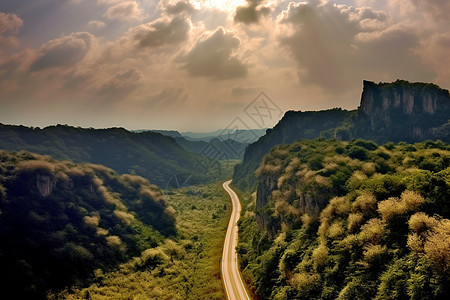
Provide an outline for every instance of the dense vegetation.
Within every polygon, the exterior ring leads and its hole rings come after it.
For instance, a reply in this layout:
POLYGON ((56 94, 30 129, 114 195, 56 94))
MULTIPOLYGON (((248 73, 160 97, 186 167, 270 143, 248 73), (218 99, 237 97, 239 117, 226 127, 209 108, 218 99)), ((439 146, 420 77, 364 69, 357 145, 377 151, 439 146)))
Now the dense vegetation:
POLYGON ((272 129, 268 129, 266 134, 256 142, 249 145, 245 152, 243 162, 235 167, 235 171, 233 175, 233 181, 235 185, 244 190, 253 190, 256 186, 257 182, 254 173, 263 158, 270 150, 274 145, 281 144, 291 143, 300 139, 313 139, 321 136, 326 138, 330 138, 334 136, 334 129, 340 125, 345 119, 348 116, 349 112, 338 108, 329 110, 321 111, 302 112, 288 111, 276 126, 272 129))
POLYGON ((164 188, 170 183, 173 176, 186 178, 190 177, 190 181, 194 183, 204 182, 210 180, 205 168, 211 160, 183 149, 173 138, 152 132, 130 132, 122 128, 98 129, 89 129, 77 128, 65 125, 50 126, 42 129, 20 126, 0 125, 0 149, 15 151, 25 150, 44 155, 49 155, 57 159, 64 160, 68 159, 78 163, 88 162, 105 165, 122 174, 129 173, 141 176, 153 183, 164 188))
POLYGON ((329 138, 335 138, 341 140, 351 140, 355 138, 373 140, 379 144, 402 141, 411 143, 423 141, 428 139, 441 140, 450 144, 450 100, 449 91, 442 89, 435 85, 423 83, 411 83, 399 79, 394 83, 376 83, 365 81, 359 109, 351 111, 336 109, 314 112, 289 111, 276 126, 256 142, 247 147, 242 164, 236 166, 233 181, 236 186, 244 190, 250 191, 256 188, 257 182, 254 172, 263 158, 275 145, 295 142, 300 139, 329 138))
POLYGON ((290 145, 280 145, 271 150, 257 171, 259 183, 257 193, 244 197, 243 216, 239 224, 240 236, 238 251, 244 276, 259 296, 265 299, 450 299, 450 146, 442 142, 425 142, 416 144, 390 143, 380 146, 370 141, 356 140, 349 142, 319 139, 311 141, 300 141, 290 145))
POLYGON ((96 270, 94 283, 90 287, 74 289, 52 294, 49 299, 165 299, 169 300, 178 299, 226 299, 220 274, 220 261, 223 243, 229 216, 230 199, 219 184, 206 185, 176 189, 171 194, 166 196, 166 201, 176 210, 177 236, 167 239, 157 247, 146 250, 139 256, 121 265, 119 269, 111 272, 96 270))
POLYGON ((6 299, 34 299, 44 297, 48 290, 62 288, 69 284, 81 284, 89 280, 96 269, 109 270, 146 250, 160 245, 165 236, 171 236, 176 234, 174 211, 162 197, 162 192, 143 178, 135 175, 120 175, 108 168, 100 165, 86 164, 81 165, 70 162, 60 162, 49 157, 25 152, 8 152, 1 150, 0 155, 0 261, 1 295, 6 299))

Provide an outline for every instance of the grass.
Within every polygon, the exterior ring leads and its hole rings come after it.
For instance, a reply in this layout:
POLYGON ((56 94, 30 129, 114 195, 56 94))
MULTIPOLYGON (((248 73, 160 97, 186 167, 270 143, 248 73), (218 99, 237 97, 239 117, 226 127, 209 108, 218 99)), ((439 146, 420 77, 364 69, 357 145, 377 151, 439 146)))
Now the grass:
POLYGON ((192 299, 226 299, 221 277, 220 262, 224 238, 229 218, 231 205, 228 195, 222 188, 221 181, 213 184, 189 187, 173 190, 165 197, 167 201, 176 211, 177 236, 172 239, 167 239, 163 244, 124 264, 116 271, 105 273, 101 270, 97 270, 94 282, 89 287, 81 288, 73 287, 62 292, 49 295, 49 299, 192 299))

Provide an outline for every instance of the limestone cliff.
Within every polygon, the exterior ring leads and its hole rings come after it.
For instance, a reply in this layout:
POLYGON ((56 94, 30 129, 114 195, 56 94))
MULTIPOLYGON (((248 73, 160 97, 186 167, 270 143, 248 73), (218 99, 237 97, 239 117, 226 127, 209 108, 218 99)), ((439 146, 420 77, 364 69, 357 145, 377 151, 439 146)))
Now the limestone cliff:
POLYGON ((405 140, 403 141, 414 142, 424 139, 444 138, 440 136, 435 136, 437 131, 432 129, 438 128, 447 122, 450 117, 450 101, 449 92, 433 84, 417 83, 411 83, 402 80, 398 80, 393 83, 376 83, 368 81, 363 81, 363 89, 360 106, 358 110, 358 121, 352 132, 353 137, 370 138, 380 142, 405 140))

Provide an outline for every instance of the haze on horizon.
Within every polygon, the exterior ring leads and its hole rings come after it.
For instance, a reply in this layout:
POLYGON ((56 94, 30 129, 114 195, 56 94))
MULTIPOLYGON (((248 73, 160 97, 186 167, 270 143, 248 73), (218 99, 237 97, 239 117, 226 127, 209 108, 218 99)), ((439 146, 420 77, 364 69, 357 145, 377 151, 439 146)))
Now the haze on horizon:
MULTIPOLYGON (((335 0, 284 1, 244 0, 205 1, 137 0, 3 0, 0 6, 0 123, 45 126, 58 123, 86 127, 102 127, 119 126, 131 129, 168 129, 203 132, 224 128, 237 117, 241 116, 247 106, 261 91, 265 91, 281 110, 314 110, 338 107, 353 109, 358 107, 363 79, 388 82, 400 79, 435 83, 446 89, 450 88, 450 2, 445 0, 335 0)), ((272 127, 280 118, 274 118, 266 127, 272 127)), ((258 127, 246 120, 250 128, 258 127)))

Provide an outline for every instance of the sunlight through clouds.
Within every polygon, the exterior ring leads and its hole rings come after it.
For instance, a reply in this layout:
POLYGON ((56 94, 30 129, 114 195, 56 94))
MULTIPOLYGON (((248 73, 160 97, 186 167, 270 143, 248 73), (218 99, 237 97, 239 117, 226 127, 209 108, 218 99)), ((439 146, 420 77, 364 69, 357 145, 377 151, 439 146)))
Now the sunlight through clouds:
MULTIPOLYGON (((0 89, 4 92, 0 96, 0 105, 9 109, 0 111, 0 122, 17 122, 47 125, 55 118, 44 107, 50 103, 59 103, 53 106, 53 113, 60 116, 72 114, 75 108, 83 109, 88 103, 94 114, 107 113, 102 119, 119 117, 128 121, 128 127, 146 128, 147 119, 134 114, 152 115, 156 127, 168 127, 173 116, 184 119, 186 128, 205 125, 197 125, 199 119, 213 129, 225 126, 208 112, 221 108, 224 121, 232 118, 240 104, 243 108, 255 96, 248 93, 236 93, 236 89, 248 91, 264 90, 278 99, 284 109, 310 110, 337 107, 352 109, 358 106, 362 80, 393 81, 399 78, 411 81, 433 82, 447 89, 450 81, 448 50, 450 7, 446 1, 436 0, 424 2, 413 0, 313 0, 303 1, 281 0, 226 0, 222 1, 176 0, 146 1, 141 0, 47 1, 26 5, 20 1, 6 0, 0 9, 0 89), (33 118, 25 118, 30 103, 41 103, 43 113, 34 114, 33 118), (151 110, 146 102, 148 95, 164 95, 158 103, 158 110, 151 110), (107 112, 100 108, 111 99, 107 112), (13 115, 23 115, 24 120, 11 119, 13 115), (171 91, 182 91, 182 101, 178 101, 179 95, 171 91), (62 104, 71 102, 70 110, 62 104)), ((80 125, 90 116, 80 116, 80 125)))

